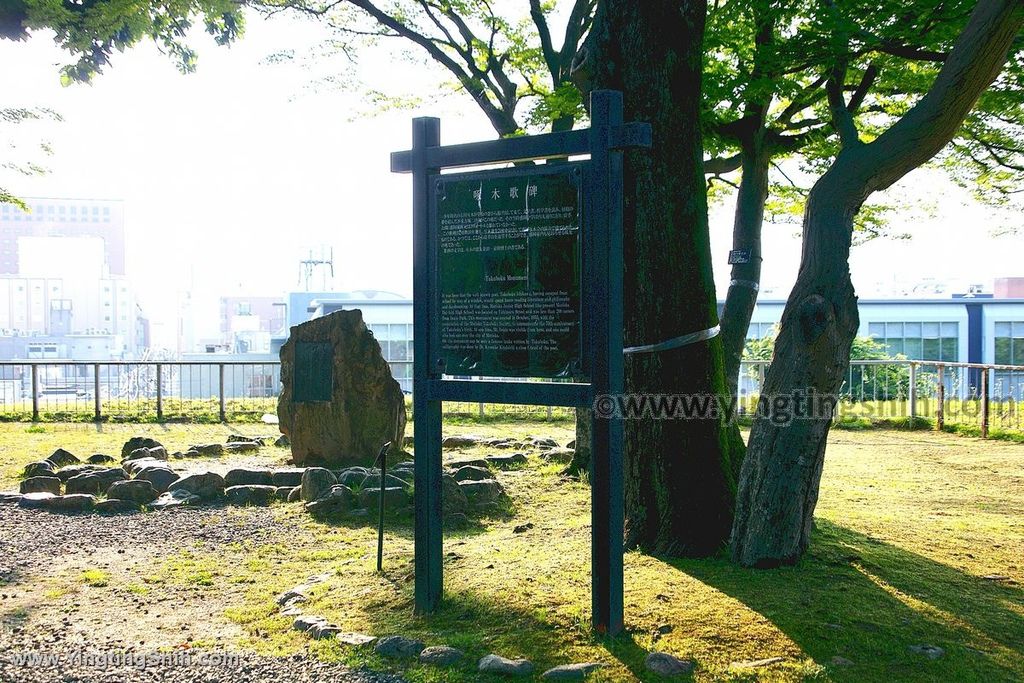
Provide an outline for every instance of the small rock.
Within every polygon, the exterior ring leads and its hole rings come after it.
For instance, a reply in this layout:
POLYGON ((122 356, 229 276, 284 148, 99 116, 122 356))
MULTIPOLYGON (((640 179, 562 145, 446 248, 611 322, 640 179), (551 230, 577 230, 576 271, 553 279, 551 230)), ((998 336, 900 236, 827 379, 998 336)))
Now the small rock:
POLYGON ((136 449, 130 452, 127 457, 123 459, 123 462, 129 462, 142 459, 165 461, 169 458, 166 449, 162 446, 157 446, 152 448, 146 448, 144 447, 136 449))
POLYGON ((55 494, 46 492, 39 492, 21 495, 18 501, 18 506, 27 509, 39 509, 43 507, 45 501, 56 496, 55 494))
POLYGON ((345 485, 351 488, 362 487, 368 475, 366 468, 360 467, 353 467, 344 469, 337 473, 337 482, 345 485))
POLYGON ((326 623, 313 626, 313 627, 306 632, 312 639, 325 639, 333 637, 342 632, 340 628, 335 625, 326 623))
POLYGON ((456 481, 460 482, 465 481, 479 481, 493 478, 491 472, 485 467, 469 466, 465 466, 460 468, 452 475, 456 481))
POLYGON ((595 670, 602 667, 603 663, 589 662, 587 663, 579 663, 557 666, 546 671, 542 674, 541 678, 545 680, 556 680, 577 681, 584 680, 595 670))
POLYGON ((263 440, 259 437, 252 437, 236 434, 230 434, 226 439, 226 444, 239 443, 250 443, 258 445, 263 445, 263 440))
POLYGON ((563 448, 553 448, 549 450, 541 452, 539 456, 543 461, 566 464, 572 461, 575 455, 575 451, 573 449, 563 448))
POLYGON ((527 524, 518 525, 513 528, 513 533, 516 534, 524 533, 534 528, 534 524, 531 522, 525 523, 527 524))
POLYGON ((155 509, 161 509, 193 505, 197 504, 202 501, 200 497, 182 489, 173 489, 160 495, 150 506, 155 509))
POLYGON ((97 495, 106 492, 113 483, 127 479, 121 468, 110 468, 78 474, 67 479, 65 489, 67 494, 84 494, 97 495))
POLYGON ((141 506, 129 500, 117 499, 107 499, 95 503, 94 508, 95 512, 101 514, 116 514, 133 512, 137 512, 141 510, 141 506))
POLYGON ((331 471, 324 468, 316 467, 306 468, 301 479, 301 499, 306 502, 310 502, 315 501, 323 496, 333 485, 337 484, 337 479, 331 471))
POLYGON ((481 437, 470 435, 456 435, 454 436, 448 436, 442 440, 442 448, 448 449, 465 448, 471 447, 476 445, 482 441, 481 437))
POLYGON ((122 463, 122 470, 130 476, 136 476, 139 472, 152 467, 163 469, 169 469, 168 462, 152 458, 144 458, 140 459, 126 461, 122 463))
POLYGON ((131 501, 141 505, 147 504, 155 500, 160 495, 149 481, 136 479, 135 480, 119 481, 115 482, 108 488, 107 493, 108 498, 131 501))
POLYGON ((294 604, 304 602, 308 600, 308 597, 304 591, 309 587, 301 586, 289 590, 282 593, 277 596, 276 601, 279 606, 284 606, 290 604, 294 604))
MULTIPOLYGON (((395 510, 407 505, 409 501, 409 497, 404 487, 390 487, 383 489, 385 510, 395 510)), ((364 488, 359 492, 358 501, 360 507, 371 509, 377 509, 379 506, 379 500, 381 493, 381 488, 364 488)))
POLYGON ((478 667, 478 671, 483 672, 500 674, 518 677, 525 676, 529 676, 533 670, 533 664, 529 661, 524 659, 510 660, 495 654, 489 654, 479 660, 478 667))
POLYGON ((296 618, 293 622, 293 629, 305 633, 316 627, 327 625, 327 622, 325 618, 320 616, 303 615, 296 618))
POLYGON ((116 460, 113 456, 102 454, 97 453, 90 456, 87 460, 88 463, 93 464, 106 464, 116 462, 116 460))
POLYGON ((47 510, 64 513, 83 512, 91 511, 95 507, 96 500, 93 495, 85 494, 72 494, 61 496, 54 496, 43 500, 41 507, 47 510))
POLYGON ((985 581, 1000 582, 1010 581, 1012 577, 1005 575, 991 574, 980 577, 985 581))
POLYGON ((215 443, 208 444, 203 444, 193 445, 189 447, 188 451, 193 451, 197 453, 201 456, 207 456, 214 457, 222 455, 225 448, 223 444, 215 443))
POLYGON ((301 481, 305 468, 283 468, 272 470, 271 477, 271 484, 278 487, 296 487, 301 486, 301 481))
POLYGON ((385 657, 394 658, 408 658, 417 657, 425 648, 425 644, 421 641, 401 636, 395 635, 381 638, 374 647, 375 652, 385 657))
POLYGON ((224 477, 225 487, 232 487, 246 485, 259 485, 268 486, 272 485, 272 477, 270 469, 253 469, 237 468, 229 471, 224 477))
POLYGON ((506 455, 497 455, 487 456, 485 459, 487 463, 501 469, 507 469, 528 463, 528 457, 522 453, 513 453, 506 455))
POLYGON ((576 439, 572 440, 566 444, 565 448, 573 450, 577 449, 576 448, 576 439))
POLYGON ((944 649, 937 646, 926 644, 921 644, 919 645, 912 645, 908 647, 908 651, 913 654, 921 655, 929 659, 934 660, 940 658, 944 655, 944 649))
POLYGON ((448 467, 454 470, 458 470, 464 467, 471 466, 487 469, 488 465, 487 461, 483 459, 463 459, 461 460, 454 460, 447 463, 447 467, 448 467))
POLYGON ((135 475, 136 480, 148 481, 159 494, 168 491, 179 478, 178 474, 167 468, 162 466, 147 466, 138 471, 135 475))
POLYGON ((645 667, 652 672, 664 676, 673 676, 690 673, 694 670, 694 665, 692 661, 681 659, 669 654, 660 652, 651 652, 645 659, 645 667))
POLYGON ((655 632, 660 635, 665 635, 671 633, 673 630, 673 626, 669 624, 661 624, 656 628, 655 632))
POLYGON ((56 469, 51 462, 44 460, 45 461, 34 462, 27 465, 26 466, 23 471, 23 476, 27 477, 44 476, 51 476, 56 469))
POLYGON ((287 435, 281 434, 274 443, 275 446, 280 447, 290 447, 290 440, 287 435))
POLYGON ((490 479, 481 481, 464 481, 459 483, 460 488, 466 495, 471 504, 478 506, 493 502, 501 498, 504 493, 502 486, 495 480, 490 479))
POLYGON ((174 490, 185 490, 203 500, 211 500, 220 497, 225 486, 224 479, 219 474, 212 472, 196 474, 189 475, 180 479, 174 483, 174 490))
POLYGON ((229 503, 233 505, 244 506, 248 505, 257 506, 266 506, 277 499, 277 488, 269 485, 238 485, 227 487, 224 492, 229 503))
POLYGON ((58 468, 80 463, 80 459, 68 451, 62 448, 58 448, 46 459, 58 468))
POLYGON ((464 657, 464 653, 456 648, 445 646, 431 646, 422 650, 419 655, 419 660, 421 663, 441 666, 447 666, 456 663, 464 657))
POLYGON ((61 482, 59 478, 50 476, 34 476, 23 480, 20 484, 20 493, 23 494, 45 492, 51 493, 55 495, 59 495, 61 482))
POLYGON ((351 489, 341 484, 335 484, 322 496, 318 499, 314 501, 308 502, 305 506, 310 513, 321 514, 336 514, 348 512, 353 506, 355 497, 351 489))
POLYGON ((446 516, 456 514, 464 513, 469 507, 469 500, 457 481, 453 477, 444 474, 441 480, 441 495, 442 515, 446 516))
POLYGON ((161 443, 149 437, 135 436, 127 440, 122 446, 121 455, 122 460, 125 460, 130 453, 140 448, 149 448, 164 447, 161 443))
POLYGON ((287 502, 291 503, 301 501, 301 486, 296 486, 291 489, 287 497, 287 502))
POLYGON ((359 633, 339 633, 335 635, 335 640, 340 643, 351 646, 363 646, 372 644, 377 641, 377 637, 359 633))
POLYGON ((837 655, 832 657, 830 661, 831 665, 836 666, 842 667, 846 667, 853 666, 854 662, 846 658, 837 655))
POLYGON ((17 505, 22 499, 23 495, 19 493, 7 492, 0 492, 0 504, 13 505, 17 505))
POLYGON ((231 453, 247 453, 260 451, 260 443, 248 442, 232 442, 234 443, 229 443, 224 446, 224 452, 231 453))
POLYGON ((65 482, 74 477, 85 474, 102 473, 108 473, 112 470, 119 470, 119 468, 107 468, 95 465, 82 464, 80 465, 73 465, 61 468, 54 472, 53 476, 56 476, 65 482))
POLYGON ((785 657, 771 657, 757 660, 739 661, 730 663, 730 668, 742 669, 757 668, 762 668, 785 661, 785 657))

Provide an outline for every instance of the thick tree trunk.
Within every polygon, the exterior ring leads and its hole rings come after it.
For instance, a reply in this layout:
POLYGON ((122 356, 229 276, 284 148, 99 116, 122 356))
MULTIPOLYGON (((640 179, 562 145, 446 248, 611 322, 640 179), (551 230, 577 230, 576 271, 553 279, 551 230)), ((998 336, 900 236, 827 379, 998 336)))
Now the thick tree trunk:
MULTIPOLYGON (((703 34, 706 3, 702 0, 601 1, 586 47, 586 66, 590 87, 623 90, 627 120, 649 121, 653 128, 653 149, 626 155, 625 258, 626 342, 628 346, 656 343, 715 326, 718 322, 711 262, 699 116, 703 34)), ((732 519, 735 490, 731 442, 724 410, 699 419, 630 419, 626 421, 626 543, 653 551, 703 556, 718 550, 727 539, 732 519)), ((709 396, 716 402, 727 395, 721 339, 716 338, 664 352, 631 354, 627 359, 627 391, 636 394, 683 394, 709 396)))
POLYGON ((837 393, 848 365, 851 344, 859 324, 857 306, 848 266, 853 218, 861 203, 854 188, 846 187, 832 171, 816 183, 809 198, 805 216, 804 262, 783 314, 774 357, 761 393, 764 408, 772 408, 776 422, 759 416, 754 424, 741 473, 732 543, 733 559, 747 566, 769 566, 795 562, 807 549, 833 407, 827 398, 837 393), (806 414, 784 420, 799 409, 806 414), (826 400, 807 406, 808 401, 822 397, 826 400))
POLYGON ((725 369, 730 395, 736 396, 741 361, 751 318, 757 300, 761 271, 761 237, 765 203, 768 191, 768 175, 771 155, 764 142, 763 128, 742 144, 742 175, 736 201, 732 249, 750 253, 747 262, 738 262, 732 265, 731 279, 722 315, 721 333, 725 356, 725 369))
POLYGON ((1024 23, 1024 4, 1018 0, 985 0, 979 2, 929 92, 905 115, 868 145, 860 141, 843 97, 843 73, 831 78, 829 96, 833 120, 844 147, 829 170, 813 186, 805 211, 803 251, 799 275, 782 316, 780 331, 761 400, 770 410, 756 419, 741 473, 732 541, 732 558, 744 565, 761 567, 796 562, 808 546, 836 393, 848 366, 851 343, 858 327, 856 299, 850 278, 848 262, 854 216, 870 193, 889 186, 936 154, 950 141, 981 93, 999 74, 1009 49, 1024 23))

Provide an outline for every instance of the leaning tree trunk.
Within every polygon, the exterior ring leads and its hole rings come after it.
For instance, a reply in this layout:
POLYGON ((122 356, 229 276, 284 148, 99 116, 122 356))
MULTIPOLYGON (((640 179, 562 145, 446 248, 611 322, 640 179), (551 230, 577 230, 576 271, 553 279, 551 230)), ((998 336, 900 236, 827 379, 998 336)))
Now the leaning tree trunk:
POLYGON ((745 566, 773 566, 798 560, 808 546, 836 393, 848 366, 851 344, 858 327, 857 307, 848 264, 854 216, 870 193, 886 188, 939 152, 952 138, 982 92, 995 80, 1024 21, 1024 4, 1019 0, 980 0, 928 93, 892 126, 870 143, 861 142, 844 97, 845 69, 834 70, 828 86, 832 121, 840 135, 843 147, 828 171, 816 182, 809 196, 804 218, 804 239, 800 272, 783 314, 780 331, 760 401, 770 410, 755 420, 741 473, 732 539, 732 558, 745 566))
POLYGON ((731 397, 737 395, 739 373, 749 325, 757 299, 760 282, 762 257, 761 252, 761 240, 765 203, 768 192, 768 177, 771 155, 765 144, 763 131, 760 127, 751 140, 742 142, 742 173, 735 208, 732 249, 749 253, 746 262, 737 262, 732 265, 730 282, 722 315, 721 334, 725 357, 725 371, 731 397))
MULTIPOLYGON (((627 346, 652 344, 715 326, 718 322, 710 253, 699 110, 701 88, 702 42, 706 4, 703 0, 608 0, 600 3, 582 61, 589 87, 623 90, 626 118, 652 123, 653 149, 628 153, 625 165, 625 336, 627 346)), ((735 489, 730 437, 725 415, 719 410, 715 415, 698 419, 631 419, 626 421, 625 489, 626 503, 626 543, 657 552, 692 555, 713 554, 727 539, 732 519, 735 489)), ((668 351, 628 355, 626 363, 626 390, 635 394, 693 394, 719 400, 727 394, 721 340, 716 338, 668 351)))

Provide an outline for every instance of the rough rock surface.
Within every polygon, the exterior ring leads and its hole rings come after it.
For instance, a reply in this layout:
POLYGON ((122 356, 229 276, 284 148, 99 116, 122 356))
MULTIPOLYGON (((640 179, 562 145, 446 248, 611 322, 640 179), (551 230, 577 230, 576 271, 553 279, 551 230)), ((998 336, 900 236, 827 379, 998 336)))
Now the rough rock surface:
POLYGON ((533 665, 530 661, 523 659, 513 660, 505 658, 495 654, 490 654, 479 660, 478 669, 480 672, 493 673, 516 677, 522 677, 529 676, 533 671, 533 665))
POLYGON ((148 480, 131 480, 114 482, 107 490, 107 497, 113 499, 125 500, 144 505, 150 503, 158 497, 159 493, 148 480))
POLYGON ((361 310, 335 312, 293 327, 288 340, 281 349, 281 391, 278 404, 279 429, 289 438, 293 460, 296 464, 356 465, 372 463, 382 445, 391 441, 396 451, 403 442, 406 421, 405 400, 399 384, 392 376, 390 367, 382 356, 379 343, 363 323, 361 310), (316 402, 293 402, 296 343, 327 342, 333 346, 333 384, 331 400, 316 402))
POLYGON ((150 437, 140 436, 135 436, 127 440, 122 447, 121 452, 122 459, 126 459, 130 453, 140 448, 163 448, 163 445, 158 441, 150 437))

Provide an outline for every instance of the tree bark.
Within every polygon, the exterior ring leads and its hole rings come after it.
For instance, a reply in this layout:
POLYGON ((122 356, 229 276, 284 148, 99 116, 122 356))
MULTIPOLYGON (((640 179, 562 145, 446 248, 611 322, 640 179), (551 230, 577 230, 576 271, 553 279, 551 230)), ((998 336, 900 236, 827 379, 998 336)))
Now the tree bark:
MULTIPOLYGON (((600 3, 585 50, 585 65, 590 87, 623 90, 627 120, 649 121, 653 129, 653 149, 627 153, 625 167, 625 334, 627 346, 657 343, 718 324, 711 260, 699 114, 702 67, 702 41, 707 3, 703 0, 608 0, 600 3)), ((724 410, 700 419, 627 419, 626 424, 625 491, 627 544, 651 551, 685 555, 706 555, 717 551, 727 539, 732 519, 735 490, 732 447, 724 410)), ((717 402, 727 395, 721 339, 716 338, 668 351, 628 355, 626 363, 626 390, 635 394, 685 394, 709 396, 717 402)))
POLYGON ((757 300, 761 273, 761 237, 765 203, 768 192, 768 176, 771 154, 765 144, 762 126, 759 130, 743 143, 741 183, 737 193, 732 249, 749 251, 749 260, 744 263, 736 263, 732 265, 730 282, 722 315, 721 334, 725 357, 725 371, 731 397, 737 395, 739 371, 751 317, 757 300))
POLYGON ((994 81, 1024 20, 1024 5, 1018 0, 981 0, 930 90, 910 111, 870 144, 861 143, 842 95, 842 79, 834 80, 830 101, 833 121, 844 146, 830 168, 812 187, 805 211, 802 259, 797 281, 784 310, 773 362, 769 368, 761 401, 773 410, 756 418, 742 468, 732 538, 732 557, 745 566, 767 567, 796 562, 808 547, 835 397, 848 366, 851 344, 858 327, 857 305, 848 263, 854 216, 871 192, 886 188, 939 152, 954 135, 982 91, 994 81), (796 397, 803 396, 803 415, 787 422, 787 413, 797 413, 796 397), (816 396, 818 404, 809 410, 805 399, 816 396))

